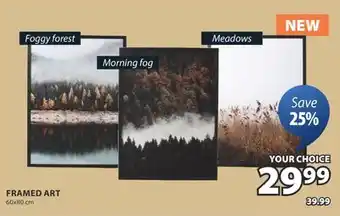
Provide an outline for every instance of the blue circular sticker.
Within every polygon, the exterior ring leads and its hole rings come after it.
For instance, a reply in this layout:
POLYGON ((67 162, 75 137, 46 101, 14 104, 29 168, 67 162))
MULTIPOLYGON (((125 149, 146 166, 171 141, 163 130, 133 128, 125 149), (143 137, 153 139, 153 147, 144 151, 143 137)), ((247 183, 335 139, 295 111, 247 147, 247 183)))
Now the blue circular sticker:
POLYGON ((322 134, 328 123, 330 115, 330 108, 329 103, 325 95, 318 89, 312 86, 308 85, 301 85, 292 88, 285 93, 282 97, 279 103, 278 110, 279 118, 281 123, 286 130, 292 134, 300 137, 300 143, 296 150, 304 149, 306 147, 311 144, 322 134))

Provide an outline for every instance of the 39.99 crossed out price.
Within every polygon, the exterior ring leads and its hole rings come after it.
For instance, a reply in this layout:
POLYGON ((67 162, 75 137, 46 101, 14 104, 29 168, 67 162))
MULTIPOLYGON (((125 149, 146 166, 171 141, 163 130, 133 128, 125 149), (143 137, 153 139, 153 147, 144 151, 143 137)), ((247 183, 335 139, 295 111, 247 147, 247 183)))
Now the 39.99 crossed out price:
POLYGON ((316 114, 316 112, 290 112, 290 114, 292 117, 291 122, 290 120, 290 125, 293 126, 302 126, 307 124, 309 126, 318 126, 319 124, 319 119, 316 114))
POLYGON ((269 176, 261 186, 257 188, 257 195, 262 196, 280 196, 278 195, 286 196, 290 196, 295 194, 300 191, 303 185, 310 185, 315 183, 320 186, 326 184, 330 181, 331 177, 331 172, 329 168, 325 166, 322 166, 317 168, 309 166, 308 167, 301 169, 294 167, 289 167, 283 168, 280 172, 277 168, 271 167, 264 167, 258 169, 258 173, 260 177, 269 176), (276 184, 280 181, 283 186, 279 186, 276 184))

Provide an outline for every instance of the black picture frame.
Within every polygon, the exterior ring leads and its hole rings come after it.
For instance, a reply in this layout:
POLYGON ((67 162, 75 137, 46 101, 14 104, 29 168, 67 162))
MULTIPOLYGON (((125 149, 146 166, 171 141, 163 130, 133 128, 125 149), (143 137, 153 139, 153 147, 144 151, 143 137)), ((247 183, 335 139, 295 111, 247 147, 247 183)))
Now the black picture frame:
MULTIPOLYGON (((216 139, 215 143, 216 151, 216 164, 214 172, 217 175, 199 178, 187 176, 183 177, 183 176, 162 177, 164 176, 142 177, 130 177, 121 175, 122 168, 118 168, 118 179, 121 180, 167 180, 172 181, 176 180, 185 181, 216 181, 218 177, 217 153, 217 152, 217 139, 216 139)), ((214 65, 215 75, 213 79, 214 87, 216 93, 213 99, 216 104, 216 108, 214 111, 215 115, 214 130, 214 137, 217 138, 217 137, 218 127, 218 82, 219 79, 218 74, 218 49, 215 49, 217 55, 215 59, 214 65)), ((190 47, 130 47, 126 48, 121 48, 120 51, 121 55, 126 56, 134 55, 132 51, 129 50, 138 50, 136 49, 143 50, 141 49, 150 50, 155 49, 159 50, 163 49, 170 50, 176 50, 182 49, 189 50, 203 50, 209 48, 195 47, 196 48, 190 47), (128 52, 124 52, 124 50, 127 51, 128 52)), ((121 140, 122 142, 122 124, 119 124, 119 145, 122 145, 121 140)), ((120 70, 119 83, 123 83, 121 76, 123 70, 120 70)), ((119 115, 119 122, 123 122, 123 115, 119 115)), ((120 107, 122 103, 122 99, 121 95, 119 101, 120 107)), ((119 87, 119 92, 122 93, 121 88, 121 84, 119 87)), ((119 158, 119 163, 117 163, 122 165, 120 161, 120 156, 119 158)), ((120 109, 121 111, 121 106, 120 109)))
MULTIPOLYGON (((263 35, 263 39, 301 39, 302 41, 302 50, 303 60, 302 65, 303 63, 302 78, 302 85, 307 85, 307 62, 306 41, 307 37, 303 35, 263 35)), ((278 168, 283 167, 294 166, 299 168, 303 168, 307 166, 307 164, 305 163, 295 163, 293 164, 287 163, 285 164, 270 164, 270 166, 278 168)), ((259 166, 249 165, 226 165, 220 164, 218 161, 218 167, 233 167, 238 168, 242 167, 247 168, 256 168, 259 166)), ((307 148, 305 148, 301 150, 300 149, 299 154, 306 155, 307 153, 307 148)), ((212 48, 212 46, 208 44, 208 48, 212 48)), ((259 167, 265 166, 267 165, 262 165, 259 167)), ((218 150, 219 152, 219 147, 218 150)))
MULTIPOLYGON (((28 45, 27 50, 27 63, 28 61, 27 70, 27 85, 28 89, 27 96, 27 167, 46 168, 46 167, 63 168, 117 168, 118 166, 119 165, 111 164, 113 165, 107 164, 32 164, 31 161, 31 152, 30 145, 29 132, 31 128, 31 113, 29 108, 28 103, 30 99, 31 74, 31 45, 28 45)), ((119 39, 123 40, 123 47, 127 47, 127 37, 118 35, 114 36, 102 35, 81 35, 81 39, 119 39)), ((118 143, 118 147, 119 149, 119 145, 118 143)))

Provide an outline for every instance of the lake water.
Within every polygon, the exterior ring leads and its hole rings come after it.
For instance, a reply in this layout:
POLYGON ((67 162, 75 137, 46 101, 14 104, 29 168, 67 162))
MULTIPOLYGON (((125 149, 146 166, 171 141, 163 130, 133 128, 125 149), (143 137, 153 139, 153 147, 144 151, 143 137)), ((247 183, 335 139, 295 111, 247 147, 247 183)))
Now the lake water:
POLYGON ((53 154, 31 153, 31 164, 52 164, 61 165, 65 164, 80 165, 117 165, 118 163, 118 149, 109 149, 105 150, 102 150, 91 153, 85 154, 53 154))

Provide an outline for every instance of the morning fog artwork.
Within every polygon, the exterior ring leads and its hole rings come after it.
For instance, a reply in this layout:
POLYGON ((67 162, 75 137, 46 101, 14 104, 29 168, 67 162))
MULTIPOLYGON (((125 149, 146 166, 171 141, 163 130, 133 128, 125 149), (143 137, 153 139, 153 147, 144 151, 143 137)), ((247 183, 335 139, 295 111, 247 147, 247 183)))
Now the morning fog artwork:
POLYGON ((119 105, 120 109, 119 175, 119 179, 145 179, 168 180, 217 180, 217 142, 216 135, 218 76, 218 50, 205 48, 121 48, 120 53, 125 56, 158 56, 158 69, 152 70, 120 70, 120 101, 119 105))
POLYGON ((29 112, 28 143, 29 165, 56 166, 60 165, 81 166, 98 166, 102 165, 117 166, 118 162, 118 116, 119 70, 97 70, 97 55, 119 55, 119 49, 125 46, 125 37, 82 36, 80 45, 63 45, 29 46, 29 75, 28 104, 29 112))

